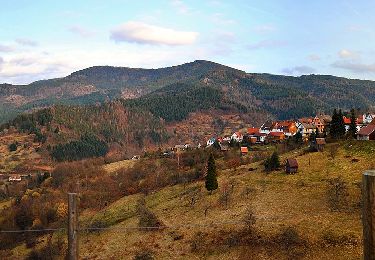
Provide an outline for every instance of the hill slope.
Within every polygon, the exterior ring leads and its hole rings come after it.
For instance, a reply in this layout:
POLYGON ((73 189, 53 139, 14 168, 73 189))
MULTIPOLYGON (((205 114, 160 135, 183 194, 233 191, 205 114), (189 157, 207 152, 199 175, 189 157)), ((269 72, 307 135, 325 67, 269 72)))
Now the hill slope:
MULTIPOLYGON (((225 98, 224 104, 216 104, 216 107, 226 108, 230 109, 234 107, 243 112, 254 111, 262 111, 270 117, 279 118, 291 118, 312 115, 318 112, 331 112, 333 108, 339 107, 343 109, 360 108, 364 110, 374 109, 375 99, 375 82, 320 75, 314 75, 295 77, 265 74, 257 74, 247 73, 222 65, 207 61, 196 61, 182 65, 158 69, 137 69, 105 66, 93 67, 75 72, 66 77, 62 78, 39 81, 23 86, 4 84, 0 85, 0 122, 4 122, 19 113, 35 108, 57 104, 93 104, 118 98, 133 99, 149 95, 135 104, 151 102, 151 110, 158 116, 166 114, 154 104, 164 97, 172 105, 178 104, 192 96, 190 92, 196 92, 193 96, 195 101, 186 105, 200 104, 196 110, 206 110, 206 91, 200 87, 208 87, 220 92, 221 96, 225 98)), ((183 107, 183 117, 163 118, 167 120, 181 120, 192 111, 183 107)))

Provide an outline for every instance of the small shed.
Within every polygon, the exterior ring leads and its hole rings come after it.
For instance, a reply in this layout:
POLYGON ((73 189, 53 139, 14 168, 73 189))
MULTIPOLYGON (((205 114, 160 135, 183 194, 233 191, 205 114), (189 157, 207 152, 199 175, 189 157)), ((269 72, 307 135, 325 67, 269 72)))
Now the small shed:
POLYGON ((244 146, 242 146, 241 149, 241 155, 246 155, 248 152, 248 147, 244 146))
POLYGON ((326 144, 326 142, 325 138, 316 138, 316 149, 319 151, 323 151, 326 144))
POLYGON ((298 163, 296 159, 294 158, 290 158, 286 160, 286 164, 285 169, 286 173, 296 173, 298 170, 298 163))

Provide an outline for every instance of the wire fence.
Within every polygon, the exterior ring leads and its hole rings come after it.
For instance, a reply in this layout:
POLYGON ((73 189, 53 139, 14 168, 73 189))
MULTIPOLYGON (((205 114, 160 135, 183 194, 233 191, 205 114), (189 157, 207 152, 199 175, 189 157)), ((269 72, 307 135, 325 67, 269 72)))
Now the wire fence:
MULTIPOLYGON (((231 225, 242 225, 246 224, 242 221, 226 221, 228 222, 223 222, 204 224, 186 224, 172 225, 150 226, 138 226, 116 227, 90 227, 80 228, 76 231, 108 231, 106 230, 115 231, 138 230, 156 230, 169 229, 190 228, 194 228, 194 227, 198 228, 213 227, 231 225)), ((0 233, 14 233, 35 232, 48 232, 63 231, 67 231, 67 228, 51 228, 49 229, 36 229, 14 230, 0 230, 0 233)))

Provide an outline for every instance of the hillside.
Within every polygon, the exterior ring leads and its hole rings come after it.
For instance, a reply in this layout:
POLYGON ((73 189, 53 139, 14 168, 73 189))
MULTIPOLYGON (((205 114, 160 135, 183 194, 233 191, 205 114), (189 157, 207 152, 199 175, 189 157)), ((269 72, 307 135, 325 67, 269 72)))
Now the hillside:
POLYGON ((27 85, 20 85, 0 84, 0 122, 10 119, 20 112, 27 111, 34 108, 48 106, 55 104, 92 104, 118 98, 133 98, 141 96, 154 90, 173 83, 187 81, 193 81, 210 71, 216 69, 232 69, 216 63, 204 61, 196 61, 178 66, 156 69, 141 69, 120 67, 104 66, 93 67, 78 71, 73 73, 67 77, 61 78, 37 81, 27 85))
POLYGON ((374 110, 375 98, 375 82, 320 75, 313 75, 294 77, 265 74, 247 73, 222 65, 208 61, 196 61, 182 65, 158 69, 138 69, 104 66, 93 67, 75 72, 66 77, 62 78, 38 81, 27 85, 21 86, 5 84, 0 85, 0 123, 15 117, 19 113, 42 107, 58 104, 79 105, 95 104, 99 102, 106 102, 119 98, 137 100, 129 102, 135 106, 143 106, 150 104, 149 110, 156 116, 161 117, 167 121, 179 121, 185 119, 190 112, 205 111, 213 106, 222 110, 235 110, 243 112, 258 112, 273 118, 285 119, 312 115, 321 112, 329 112, 338 107, 347 111, 353 107, 365 110, 374 110), (180 110, 182 116, 170 116, 170 110, 180 110), (215 95, 217 99, 206 100, 209 95, 215 95), (160 108, 161 99, 167 100, 160 108), (186 102, 180 107, 181 102, 186 102), (173 107, 167 108, 166 104, 173 107))
MULTIPOLYGON (((287 175, 281 170, 266 174, 260 162, 254 162, 243 165, 236 170, 225 166, 228 161, 224 157, 216 160, 219 170, 219 189, 211 195, 205 190, 203 181, 199 180, 184 184, 171 185, 149 192, 127 195, 100 209, 91 208, 80 211, 80 224, 82 228, 93 227, 110 229, 80 232, 80 257, 91 259, 116 258, 132 259, 137 254, 151 254, 157 259, 173 258, 178 259, 248 259, 250 255, 255 259, 360 259, 362 252, 362 232, 360 212, 360 184, 362 172, 375 167, 371 159, 375 150, 374 143, 354 142, 339 143, 339 148, 335 153, 331 152, 337 144, 329 144, 324 152, 306 153, 300 149, 283 154, 282 159, 296 157, 299 164, 299 172, 294 175, 287 175), (142 196, 145 196, 146 205, 166 227, 159 230, 138 230, 139 216, 137 206, 142 196), (334 192, 337 183, 342 183, 338 194, 334 192)), ((62 231, 50 236, 41 236, 36 239, 34 248, 28 248, 24 242, 12 249, 0 251, 3 257, 23 258, 32 251, 47 252, 42 249, 57 250, 66 246, 66 233, 62 231)), ((93 185, 88 192, 83 187, 82 208, 90 197, 98 204, 112 197, 105 197, 101 186, 93 185)), ((108 193, 115 187, 109 180, 118 178, 131 165, 118 162, 126 168, 120 171, 117 164, 105 166, 107 178, 103 178, 107 184, 108 193)), ((135 165, 134 173, 144 166, 156 164, 156 173, 163 169, 163 165, 151 159, 135 165)), ((51 190, 51 181, 42 186, 45 191, 51 190)), ((90 175, 90 185, 99 181, 90 175)), ((146 182, 153 184, 145 179, 139 182, 140 187, 146 182)), ((58 251, 50 251, 59 259, 58 251)), ((39 199, 30 197, 29 201, 39 199)))

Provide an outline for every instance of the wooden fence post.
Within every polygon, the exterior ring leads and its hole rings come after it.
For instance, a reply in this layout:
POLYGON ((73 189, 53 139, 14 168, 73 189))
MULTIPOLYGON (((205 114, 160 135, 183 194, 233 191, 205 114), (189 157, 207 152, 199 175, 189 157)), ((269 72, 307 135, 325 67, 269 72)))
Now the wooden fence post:
POLYGON ((79 256, 78 249, 78 216, 77 197, 77 193, 68 193, 68 259, 71 260, 78 260, 78 254, 79 256))
POLYGON ((362 180, 362 203, 363 201, 362 210, 363 234, 364 258, 364 260, 375 260, 375 170, 370 170, 372 171, 367 171, 363 173, 362 180))

